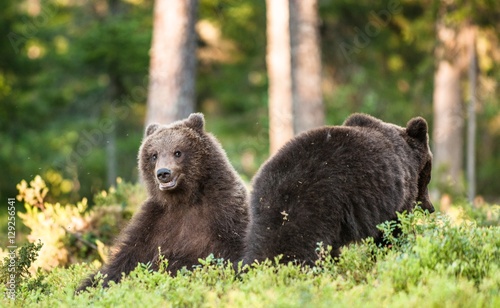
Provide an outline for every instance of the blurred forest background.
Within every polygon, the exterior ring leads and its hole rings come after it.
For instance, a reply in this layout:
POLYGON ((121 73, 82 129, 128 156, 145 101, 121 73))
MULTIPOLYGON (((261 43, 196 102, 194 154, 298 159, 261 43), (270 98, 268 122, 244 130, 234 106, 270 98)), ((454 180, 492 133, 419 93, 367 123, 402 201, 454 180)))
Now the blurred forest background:
MULTIPOLYGON (((474 155, 476 194, 493 202, 500 198, 500 116, 498 81, 500 77, 500 7, 495 0, 451 0, 447 1, 417 0, 388 1, 348 0, 289 1, 239 0, 160 1, 146 0, 1 0, 0 5, 0 162, 3 174, 0 178, 1 200, 17 196, 16 183, 41 175, 50 188, 51 202, 74 203, 86 196, 93 203, 93 196, 115 184, 117 176, 127 182, 136 182, 138 178, 136 158, 146 121, 178 118, 193 110, 204 112, 208 129, 218 137, 235 168, 248 181, 269 154, 269 131, 273 132, 272 107, 289 120, 311 115, 313 111, 301 111, 300 106, 315 105, 313 121, 338 126, 352 112, 364 112, 402 126, 411 118, 420 114, 430 123, 431 145, 439 165, 434 165, 433 192, 460 197, 467 197, 466 160, 474 155), (178 68, 191 74, 170 87, 162 86, 161 70, 172 63, 185 65, 178 68), (273 46, 288 43, 292 53, 271 57, 273 46), (184 18, 184 29, 169 30, 168 18, 184 18), (472 151, 467 152, 467 130, 477 125, 472 151), (311 46, 317 45, 318 51, 306 49, 305 56, 293 48, 303 41, 311 46), (290 64, 297 69, 273 69, 271 58, 290 64), (265 26, 280 23, 291 26, 289 31, 273 32, 265 26), (162 119, 159 104, 180 111, 162 119), (277 97, 286 105, 268 106, 277 97), (301 87, 305 92, 306 102, 299 100, 301 87), (169 47, 192 49, 172 51, 169 47), (272 81, 285 75, 281 82, 272 81), (284 85, 285 92, 275 89, 284 85), (317 99, 310 104, 308 97, 317 99), (192 91, 181 86, 192 86, 192 91)), ((292 134, 302 130, 292 120, 292 134)), ((287 133, 291 127, 274 130, 287 133)))

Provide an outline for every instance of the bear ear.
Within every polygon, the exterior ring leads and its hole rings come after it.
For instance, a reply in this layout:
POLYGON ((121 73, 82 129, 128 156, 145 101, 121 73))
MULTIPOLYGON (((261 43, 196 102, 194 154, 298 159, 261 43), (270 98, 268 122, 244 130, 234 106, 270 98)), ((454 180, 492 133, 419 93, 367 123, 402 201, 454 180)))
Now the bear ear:
POLYGON ((205 122, 204 119, 204 115, 201 113, 192 113, 188 118, 185 123, 185 125, 197 131, 201 132, 204 130, 204 126, 205 122))
POLYGON ((406 129, 407 135, 418 140, 422 142, 426 142, 427 140, 428 127, 427 123, 425 119, 421 117, 415 117, 410 120, 407 124, 406 129))
POLYGON ((350 116, 344 121, 343 125, 346 126, 351 126, 368 127, 376 125, 381 121, 369 115, 360 113, 355 113, 350 116))
POLYGON ((161 125, 157 124, 151 124, 149 125, 148 125, 145 132, 145 136, 149 136, 155 132, 159 127, 161 125))

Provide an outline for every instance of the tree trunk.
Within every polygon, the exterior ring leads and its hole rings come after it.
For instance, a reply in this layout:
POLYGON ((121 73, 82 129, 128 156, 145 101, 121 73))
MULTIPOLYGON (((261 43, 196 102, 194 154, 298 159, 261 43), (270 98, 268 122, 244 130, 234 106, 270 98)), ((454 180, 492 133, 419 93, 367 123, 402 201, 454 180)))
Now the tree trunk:
POLYGON ((433 96, 434 124, 433 138, 434 144, 434 169, 438 176, 438 181, 450 187, 456 192, 463 192, 461 177, 462 179, 464 118, 460 84, 460 77, 466 67, 463 62, 468 63, 468 59, 463 57, 465 56, 463 43, 466 32, 466 28, 447 25, 441 20, 437 25, 438 45, 436 49, 436 53, 437 69, 434 78, 434 92, 433 96))
POLYGON ((152 45, 150 59, 149 85, 147 107, 146 126, 151 123, 161 123, 166 124, 187 117, 194 109, 195 93, 194 95, 195 79, 196 55, 195 25, 197 6, 197 0, 155 0, 152 45))
POLYGON ((434 140, 434 167, 444 176, 443 180, 449 181, 456 183, 460 176, 463 157, 462 151, 463 141, 462 134, 463 124, 463 120, 461 104, 459 72, 448 61, 442 60, 438 64, 438 68, 435 74, 434 83, 434 93, 433 97, 434 103, 434 130, 433 134, 434 140))
POLYGON ((296 134, 324 124, 324 113, 321 86, 321 55, 318 24, 317 0, 290 0, 290 21, 292 73, 292 84, 294 115, 294 128, 296 134))
POLYGON ((106 147, 107 169, 107 181, 108 187, 114 187, 116 183, 116 180, 118 176, 117 171, 118 171, 117 166, 116 140, 116 122, 113 128, 109 134, 107 134, 106 147))
POLYGON ((267 14, 267 55, 266 60, 269 79, 269 119, 270 151, 271 155, 277 152, 280 147, 293 137, 292 91, 291 62, 289 15, 289 0, 266 0, 267 14))
MULTIPOLYGON (((116 110, 116 106, 117 102, 126 91, 123 83, 122 76, 111 70, 107 73, 110 77, 110 86, 108 87, 110 104, 109 102, 110 108, 105 108, 104 116, 111 122, 111 129, 106 135, 106 155, 107 177, 107 183, 108 187, 115 187, 118 175, 117 160, 118 160, 117 153, 117 120, 116 115, 110 110, 116 110)), ((109 2, 109 11, 110 17, 114 16, 120 13, 120 2, 115 0, 109 2)))
POLYGON ((476 125, 476 105, 477 95, 476 97, 478 67, 477 63, 476 42, 475 30, 472 30, 470 42, 470 47, 469 51, 470 55, 469 72, 470 96, 470 101, 468 107, 467 151, 467 172, 468 194, 468 199, 472 204, 474 201, 476 191, 475 174, 475 161, 476 125))

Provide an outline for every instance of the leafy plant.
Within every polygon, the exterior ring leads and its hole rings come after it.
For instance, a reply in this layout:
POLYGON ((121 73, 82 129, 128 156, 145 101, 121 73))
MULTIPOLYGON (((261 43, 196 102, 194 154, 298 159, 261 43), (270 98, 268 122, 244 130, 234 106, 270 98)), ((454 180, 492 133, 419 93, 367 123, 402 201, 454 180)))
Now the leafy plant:
POLYGON ((104 203, 89 209, 86 198, 74 205, 70 204, 62 205, 58 203, 53 204, 46 202, 43 197, 50 191, 41 177, 37 176, 34 181, 31 181, 29 187, 24 180, 18 185, 19 191, 18 200, 25 202, 25 212, 18 213, 24 225, 32 231, 27 237, 30 242, 40 241, 44 244, 40 251, 40 256, 33 264, 34 269, 40 267, 47 270, 84 260, 100 258, 105 261, 108 253, 108 246, 131 216, 131 212, 125 208, 126 203, 118 204, 111 202, 123 199, 123 195, 128 197, 140 190, 135 186, 119 182, 117 190, 112 191, 107 198, 101 195, 99 200, 104 203))
MULTIPOLYGON (((242 270, 240 262, 236 267, 228 261, 209 256, 200 260, 200 265, 190 270, 180 270, 174 278, 164 272, 169 260, 160 260, 160 271, 152 271, 150 264, 141 264, 118 284, 111 283, 105 290, 100 285, 75 297, 74 291, 79 282, 96 268, 96 264, 73 264, 66 268, 56 267, 49 272, 20 282, 19 295, 23 307, 56 306, 121 306, 139 304, 147 306, 261 307, 325 307, 416 306, 466 306, 470 307, 483 306, 497 307, 500 303, 500 229, 494 218, 496 206, 486 206, 482 208, 472 207, 464 210, 461 217, 453 218, 443 213, 430 214, 419 208, 410 213, 399 213, 397 221, 383 223, 378 227, 384 235, 384 245, 379 245, 371 238, 343 247, 338 258, 331 258, 331 248, 319 244, 317 251, 320 260, 310 267, 279 263, 279 257, 246 267, 242 270)), ((111 191, 102 196, 101 205, 76 213, 44 202, 44 210, 32 205, 30 210, 43 218, 36 222, 42 225, 49 221, 53 224, 69 213, 81 217, 103 216, 104 210, 114 208, 119 214, 122 206, 114 203, 121 199, 115 191, 111 191)), ((74 250, 78 245, 69 241, 70 235, 66 234, 61 242, 68 253, 77 255, 73 260, 83 260, 74 250)), ((101 220, 95 220, 95 225, 81 234, 106 234, 97 232, 105 223, 101 220)), ((0 306, 8 307, 17 305, 7 299, 0 299, 0 306)), ((133 186, 123 186, 115 190, 134 191, 133 186)), ((0 285, 0 292, 8 291, 5 285, 0 285)), ((90 243, 97 243, 97 238, 89 237, 90 243)), ((463 203, 451 207, 462 209, 463 203)), ((110 218, 108 222, 116 221, 110 218)))
POLYGON ((17 294, 21 287, 28 289, 32 289, 46 290, 47 284, 43 282, 46 276, 43 272, 37 270, 35 278, 30 271, 31 267, 35 262, 43 245, 39 242, 37 243, 27 243, 16 250, 11 252, 8 256, 4 258, 2 266, 0 268, 0 281, 2 281, 7 289, 14 289, 17 294))
POLYGON ((147 197, 146 191, 142 185, 135 184, 124 182, 121 178, 117 178, 117 184, 116 188, 112 187, 107 191, 104 190, 94 196, 94 202, 96 207, 113 206, 119 205, 122 209, 126 209, 129 211, 135 212, 138 208, 144 201, 147 197))
MULTIPOLYGON (((430 273, 438 273, 445 276, 461 277, 473 282, 477 285, 493 271, 497 271, 500 257, 500 240, 498 236, 500 229, 496 227, 480 228, 475 222, 465 221, 460 224, 454 224, 449 217, 440 214, 429 216, 419 208, 412 213, 405 213, 398 215, 399 223, 403 235, 398 239, 390 239, 397 250, 389 251, 387 257, 394 262, 386 262, 378 264, 377 270, 385 271, 391 279, 396 289, 407 290, 410 285, 416 285, 423 280, 430 273)), ((385 233, 389 230, 383 227, 385 233)))
MULTIPOLYGON (((173 277, 161 271, 152 271, 149 265, 140 265, 118 284, 111 283, 109 288, 103 289, 99 286, 78 296, 74 296, 74 290, 81 279, 85 277, 93 265, 83 264, 72 265, 68 268, 57 268, 48 273, 44 281, 48 285, 46 294, 36 290, 22 289, 23 307, 56 306, 95 306, 102 307, 135 305, 139 303, 145 306, 262 307, 400 307, 404 306, 495 307, 500 304, 500 276, 499 251, 500 227, 480 227, 473 221, 454 222, 444 215, 429 215, 420 209, 410 213, 401 213, 398 223, 402 233, 388 246, 379 246, 371 239, 344 247, 338 260, 333 260, 329 255, 329 248, 318 247, 320 259, 313 267, 301 267, 292 263, 280 264, 277 259, 265 261, 248 267, 245 272, 238 274, 229 262, 210 256, 200 261, 200 265, 189 271, 183 270, 173 277)), ((8 307, 15 305, 4 299, 0 299, 0 305, 8 307)), ((395 224, 387 226, 387 234, 392 234, 395 224)), ((159 268, 166 268, 167 260, 162 260, 159 268)))

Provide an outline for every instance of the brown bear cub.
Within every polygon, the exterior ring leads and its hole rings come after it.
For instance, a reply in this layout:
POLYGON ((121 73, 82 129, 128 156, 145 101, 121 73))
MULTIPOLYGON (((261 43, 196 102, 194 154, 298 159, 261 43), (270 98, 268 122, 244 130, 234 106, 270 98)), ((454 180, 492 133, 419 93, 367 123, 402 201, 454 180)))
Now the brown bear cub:
MULTIPOLYGON (((119 282, 123 274, 128 274, 140 263, 151 263, 153 269, 158 270, 159 253, 169 260, 167 270, 173 275, 183 267, 190 268, 198 263, 198 258, 205 258, 211 254, 218 258, 235 261, 241 260, 243 251, 245 230, 248 223, 248 194, 246 188, 230 163, 224 151, 216 138, 204 130, 204 118, 202 114, 196 113, 183 120, 165 126, 154 124, 148 125, 139 153, 139 169, 147 189, 149 197, 119 236, 115 251, 108 262, 100 271, 105 276, 103 285, 107 286, 109 281, 119 282)), ((89 286, 95 285, 94 274, 82 283, 78 290, 84 290, 89 286)))
POLYGON ((379 238, 380 232, 375 226, 385 221, 397 218, 396 212, 411 211, 419 201, 423 209, 434 211, 428 195, 427 186, 430 180, 432 155, 429 149, 427 122, 421 117, 411 119, 405 128, 383 122, 373 117, 362 114, 354 114, 348 118, 342 126, 329 126, 311 130, 301 134, 289 142, 262 166, 253 180, 253 191, 250 198, 250 222, 246 240, 247 245, 244 258, 245 265, 282 255, 281 262, 286 263, 290 261, 311 265, 318 259, 317 243, 332 247, 331 255, 336 258, 339 254, 341 246, 368 237, 379 238))

